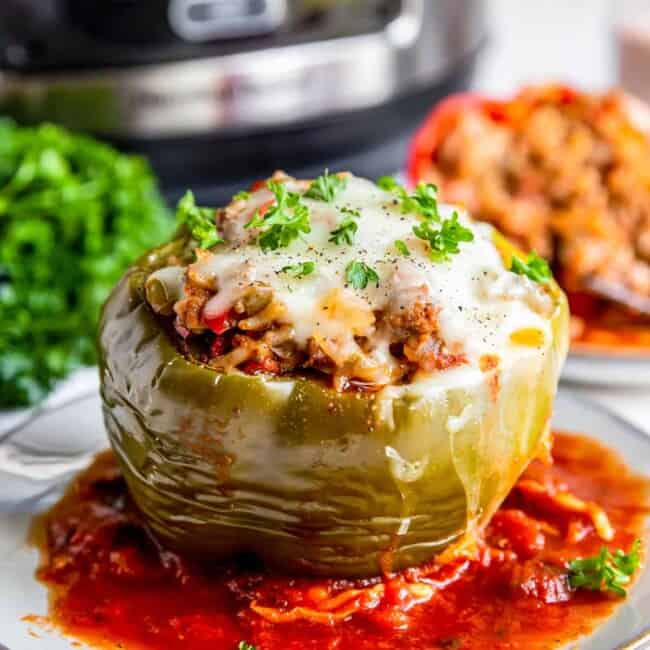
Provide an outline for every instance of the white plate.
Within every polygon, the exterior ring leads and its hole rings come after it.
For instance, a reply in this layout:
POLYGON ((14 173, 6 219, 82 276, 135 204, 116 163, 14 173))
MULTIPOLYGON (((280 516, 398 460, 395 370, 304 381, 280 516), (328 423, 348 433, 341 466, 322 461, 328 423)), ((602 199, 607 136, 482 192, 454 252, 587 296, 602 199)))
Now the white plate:
MULTIPOLYGON (((616 353, 614 347, 611 352, 584 351, 576 352, 570 352, 562 373, 562 379, 591 386, 609 386, 650 387, 650 353, 641 353, 637 356, 629 352, 616 353)), ((631 94, 626 94, 627 109, 629 116, 639 129, 650 135, 650 110, 647 104, 631 94)))
POLYGON ((603 354, 584 352, 570 352, 562 372, 562 379, 568 381, 595 386, 609 386, 650 387, 650 355, 636 357, 629 355, 603 354))
POLYGON ((72 399, 97 393, 99 386, 99 373, 96 366, 82 368, 74 372, 64 380, 58 383, 54 389, 43 402, 34 407, 10 410, 0 410, 0 442, 6 432, 44 411, 56 408, 72 399))
MULTIPOLYGON (((54 501, 72 475, 88 463, 94 453, 106 445, 100 413, 99 397, 93 393, 41 411, 24 426, 3 437, 0 433, 0 521, 0 650, 73 650, 80 647, 54 631, 47 631, 21 620, 25 615, 45 615, 47 611, 47 591, 33 578, 38 554, 24 543, 32 513, 46 507, 54 501)), ((619 451, 636 471, 650 476, 650 437, 618 417, 591 403, 564 391, 557 399, 553 424, 559 428, 587 433, 619 451)), ((650 612, 650 570, 646 570, 614 615, 588 639, 584 639, 579 646, 582 650, 628 650, 650 647, 650 612)))

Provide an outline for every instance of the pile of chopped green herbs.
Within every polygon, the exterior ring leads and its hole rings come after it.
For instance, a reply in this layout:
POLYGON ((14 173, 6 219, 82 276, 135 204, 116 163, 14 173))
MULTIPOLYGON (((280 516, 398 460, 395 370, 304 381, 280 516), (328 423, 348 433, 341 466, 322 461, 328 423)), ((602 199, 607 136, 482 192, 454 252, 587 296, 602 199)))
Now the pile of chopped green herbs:
POLYGON ((158 191, 155 179, 146 161, 138 157, 122 154, 109 146, 50 124, 29 128, 19 127, 9 120, 0 120, 0 408, 29 405, 41 399, 57 381, 79 366, 92 364, 95 360, 95 332, 101 305, 126 267, 148 248, 169 238, 174 226, 158 191))

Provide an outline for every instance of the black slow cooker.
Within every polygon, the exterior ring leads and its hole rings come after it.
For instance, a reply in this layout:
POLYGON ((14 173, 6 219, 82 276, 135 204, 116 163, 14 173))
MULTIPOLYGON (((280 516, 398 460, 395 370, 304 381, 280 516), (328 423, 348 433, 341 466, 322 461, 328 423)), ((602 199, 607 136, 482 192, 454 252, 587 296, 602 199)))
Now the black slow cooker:
POLYGON ((26 123, 51 120, 106 137, 122 147, 148 154, 172 197, 188 185, 200 189, 201 199, 219 201, 248 180, 267 175, 276 167, 307 177, 327 166, 373 177, 400 168, 408 135, 436 99, 467 84, 485 33, 484 0, 93 0, 4 0, 0 6, 0 110, 26 123))

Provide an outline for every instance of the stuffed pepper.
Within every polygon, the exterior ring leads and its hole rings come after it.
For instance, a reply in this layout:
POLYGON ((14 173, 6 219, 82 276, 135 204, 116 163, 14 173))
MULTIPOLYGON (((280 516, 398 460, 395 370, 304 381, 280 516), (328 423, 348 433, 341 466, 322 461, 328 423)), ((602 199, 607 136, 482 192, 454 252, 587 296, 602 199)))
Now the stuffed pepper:
POLYGON ((282 570, 341 576, 367 576, 422 563, 446 549, 467 548, 495 511, 531 459, 547 449, 549 418, 568 338, 567 302, 541 257, 520 254, 488 224, 474 223, 464 210, 439 203, 434 185, 421 183, 411 192, 389 177, 374 183, 351 175, 326 173, 310 182, 279 174, 235 196, 227 207, 216 209, 197 206, 190 192, 179 202, 179 230, 173 241, 151 251, 128 271, 105 305, 99 335, 104 415, 110 439, 134 500, 154 534, 173 547, 218 560, 249 553, 282 570))
POLYGON ((474 94, 453 95, 435 107, 413 140, 407 170, 412 183, 435 182, 445 200, 463 203, 475 218, 492 223, 526 251, 534 250, 550 262, 563 288, 568 292, 572 311, 572 336, 577 348, 598 345, 616 351, 626 348, 650 350, 650 143, 642 125, 648 122, 647 108, 619 92, 594 95, 563 86, 528 87, 511 99, 497 100, 474 94))

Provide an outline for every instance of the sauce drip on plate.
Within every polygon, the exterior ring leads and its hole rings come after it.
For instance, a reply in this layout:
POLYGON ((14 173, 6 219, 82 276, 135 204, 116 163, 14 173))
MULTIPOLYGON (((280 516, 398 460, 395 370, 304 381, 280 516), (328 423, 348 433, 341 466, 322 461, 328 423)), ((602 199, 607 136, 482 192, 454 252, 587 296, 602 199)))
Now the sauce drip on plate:
POLYGON ((267 572, 250 558, 225 566, 180 556, 160 546, 140 521, 112 455, 105 452, 75 481, 64 498, 34 524, 33 537, 43 553, 38 576, 51 590, 51 622, 66 633, 100 647, 146 650, 235 650, 243 640, 260 650, 472 649, 553 648, 593 629, 621 601, 604 593, 571 589, 566 565, 572 558, 596 555, 603 544, 595 518, 555 506, 541 493, 546 489, 569 492, 584 502, 593 502, 602 507, 615 531, 607 546, 629 551, 635 539, 641 536, 648 507, 648 482, 631 474, 615 454, 587 437, 556 433, 552 465, 534 461, 490 523, 472 559, 458 557, 381 578, 358 581, 284 576, 267 572))

